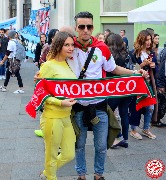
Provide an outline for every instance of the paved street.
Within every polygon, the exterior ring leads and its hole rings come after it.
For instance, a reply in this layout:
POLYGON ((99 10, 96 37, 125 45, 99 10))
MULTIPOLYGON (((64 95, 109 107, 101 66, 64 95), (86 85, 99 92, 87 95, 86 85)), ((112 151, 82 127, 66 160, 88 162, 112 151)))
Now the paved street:
MULTIPOLYGON (((34 86, 33 77, 37 69, 32 62, 22 62, 21 74, 23 79, 25 94, 12 94, 18 87, 16 78, 11 78, 6 92, 0 92, 0 180, 39 180, 39 173, 43 170, 44 154, 44 148, 43 139, 35 136, 34 134, 34 130, 39 128, 39 119, 40 113, 38 113, 38 117, 34 120, 27 115, 25 111, 25 104, 29 101, 32 94, 34 86)), ((129 149, 122 148, 115 150, 108 150, 104 177, 105 175, 106 180, 143 180, 150 179, 146 174, 144 168, 147 161, 151 159, 161 159, 166 165, 166 128, 159 128, 153 127, 152 132, 157 136, 157 140, 151 140, 145 137, 141 140, 136 140, 130 137, 129 138, 129 149)), ((89 132, 86 146, 87 164, 88 169, 87 176, 87 180, 93 180, 93 158, 94 154, 93 141, 93 134, 89 132)), ((74 167, 74 161, 73 161, 58 171, 58 180, 76 180, 77 176, 74 167)), ((159 179, 164 180, 166 179, 166 173, 159 179)), ((4 82, 0 81, 0 87, 4 82)))

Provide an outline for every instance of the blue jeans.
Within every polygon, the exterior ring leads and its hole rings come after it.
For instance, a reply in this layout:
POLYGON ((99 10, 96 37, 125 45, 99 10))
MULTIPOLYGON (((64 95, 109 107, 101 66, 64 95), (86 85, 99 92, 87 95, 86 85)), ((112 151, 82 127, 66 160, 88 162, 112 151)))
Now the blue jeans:
POLYGON ((128 136, 129 124, 128 109, 129 103, 130 103, 130 99, 129 97, 126 97, 122 98, 110 98, 108 99, 108 103, 112 110, 114 112, 117 107, 118 107, 119 113, 121 119, 122 133, 124 140, 128 140, 128 136))
MULTIPOLYGON (((106 155, 107 150, 107 146, 108 126, 108 116, 106 112, 98 110, 96 110, 96 114, 100 119, 100 120, 97 124, 92 126, 94 137, 95 156, 94 161, 94 168, 95 174, 100 175, 102 175, 104 171, 104 166, 106 155)), ((82 121, 83 112, 77 112, 74 118, 77 124, 80 129, 80 135, 76 143, 76 163, 75 167, 77 172, 79 176, 83 176, 85 175, 87 171, 86 167, 85 152, 85 147, 87 135, 87 132, 88 128, 83 125, 83 119, 82 121)))
MULTIPOLYGON (((5 75, 6 67, 6 63, 4 63, 4 64, 0 66, 0 76, 4 76, 5 75)), ((0 61, 2 61, 3 57, 4 59, 5 54, 6 53, 0 53, 0 61)))
MULTIPOLYGON (((147 130, 148 128, 149 130, 151 120, 152 118, 154 107, 154 105, 149 106, 145 107, 144 116, 144 124, 143 129, 147 130)), ((136 129, 136 126, 132 125, 131 124, 131 129, 134 130, 136 129)))

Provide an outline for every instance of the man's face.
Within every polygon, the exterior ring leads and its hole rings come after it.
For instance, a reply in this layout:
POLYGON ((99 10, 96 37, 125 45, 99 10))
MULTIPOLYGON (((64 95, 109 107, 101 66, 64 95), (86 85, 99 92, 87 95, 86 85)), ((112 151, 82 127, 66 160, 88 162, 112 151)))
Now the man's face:
POLYGON ((0 36, 3 37, 4 35, 4 31, 0 30, 0 36))
POLYGON ((88 42, 92 34, 94 28, 93 25, 93 20, 90 18, 78 18, 76 22, 76 25, 75 30, 78 34, 78 40, 83 43, 84 43, 88 42))
POLYGON ((120 35, 122 38, 125 34, 124 33, 124 31, 120 31, 120 35))

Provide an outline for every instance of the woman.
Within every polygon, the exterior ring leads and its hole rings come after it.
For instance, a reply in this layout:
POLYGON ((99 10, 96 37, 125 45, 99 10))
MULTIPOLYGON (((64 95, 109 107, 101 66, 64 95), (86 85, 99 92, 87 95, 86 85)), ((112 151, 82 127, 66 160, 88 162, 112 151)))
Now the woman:
POLYGON ((38 66, 39 70, 40 69, 40 65, 39 61, 41 53, 43 47, 46 42, 46 34, 41 34, 40 37, 40 41, 41 42, 37 43, 35 53, 35 65, 38 66))
POLYGON ((159 43, 159 35, 158 34, 154 34, 153 43, 153 49, 155 53, 156 57, 158 57, 158 53, 159 43))
POLYGON ((103 41, 104 43, 105 39, 104 33, 97 33, 95 37, 100 41, 103 41))
MULTIPOLYGON (((152 38, 150 33, 146 30, 142 30, 138 35, 134 44, 134 49, 133 56, 138 64, 139 64, 140 68, 144 69, 144 70, 148 71, 149 75, 150 75, 149 80, 149 84, 152 88, 154 92, 156 89, 155 84, 154 86, 153 82, 155 78, 151 76, 154 74, 155 77, 157 61, 155 54, 152 50, 152 38)), ((154 109, 154 105, 148 106, 137 112, 135 108, 136 100, 137 99, 133 98, 131 103, 129 107, 130 111, 130 115, 129 118, 131 126, 131 130, 130 135, 136 139, 142 139, 142 137, 136 130, 136 126, 139 126, 141 117, 141 113, 143 113, 144 117, 144 124, 142 133, 145 137, 146 136, 151 139, 155 139, 156 137, 155 135, 150 132, 150 124, 152 117, 152 116, 154 109)))
MULTIPOLYGON (((116 148, 119 146, 127 148, 128 146, 128 133, 129 125, 128 112, 129 98, 127 97, 123 97, 125 98, 110 98, 108 99, 108 103, 112 110, 115 111, 115 110, 118 106, 119 114, 121 119, 122 133, 121 141, 120 141, 112 146, 112 148, 116 148)), ((128 54, 125 43, 124 42, 121 36, 117 34, 110 34, 112 35, 108 35, 105 42, 108 46, 114 58, 117 65, 122 67, 126 67, 126 61, 125 61, 128 55, 128 54)), ((111 77, 114 75, 109 72, 107 72, 107 77, 111 77)))
MULTIPOLYGON (((71 106, 77 102, 73 99, 67 99, 61 100, 54 97, 49 97, 45 102, 41 122, 41 128, 43 132, 44 136, 45 144, 45 169, 40 175, 41 179, 53 180, 57 180, 56 171, 61 167, 73 159, 75 155, 75 142, 76 140, 74 131, 71 122, 70 118, 71 106), (61 152, 58 156, 58 150, 61 146, 61 152)), ((74 49, 74 41, 72 36, 66 32, 60 32, 55 35, 53 40, 51 48, 48 55, 48 60, 42 64, 40 71, 40 78, 49 78, 66 79, 70 78, 71 79, 76 79, 76 77, 69 67, 66 61, 66 58, 71 57, 72 53, 74 49)))
MULTIPOLYGON (((48 43, 46 43, 43 47, 41 54, 40 59, 39 61, 40 65, 46 61, 46 57, 50 49, 52 41, 54 37, 59 31, 58 29, 54 29, 50 30, 50 31, 48 35, 48 43)), ((43 137, 43 134, 41 130, 35 130, 34 132, 37 136, 42 137, 43 137)))

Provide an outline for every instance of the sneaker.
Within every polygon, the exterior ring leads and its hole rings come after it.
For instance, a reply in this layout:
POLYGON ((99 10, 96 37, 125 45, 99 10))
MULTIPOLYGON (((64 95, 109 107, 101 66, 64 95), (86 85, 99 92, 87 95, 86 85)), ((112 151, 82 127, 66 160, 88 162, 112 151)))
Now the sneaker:
POLYGON ((156 136, 153 134, 147 129, 148 130, 142 130, 143 135, 146 136, 151 139, 156 139, 156 136))
POLYGON ((141 140, 142 140, 142 136, 138 133, 139 132, 133 133, 133 131, 130 131, 130 136, 131 136, 136 139, 141 140))
POLYGON ((43 133, 42 130, 35 130, 34 133, 39 137, 43 137, 43 133))
POLYGON ((120 146, 121 147, 128 148, 128 142, 124 140, 122 140, 116 144, 111 146, 111 149, 116 149, 120 146))
POLYGON ((7 91, 5 87, 4 86, 0 86, 0 91, 5 92, 7 91))
POLYGON ((43 171, 39 176, 41 180, 47 180, 47 178, 43 173, 43 171))
POLYGON ((15 91, 12 93, 19 94, 23 94, 25 92, 23 90, 19 89, 15 91))

